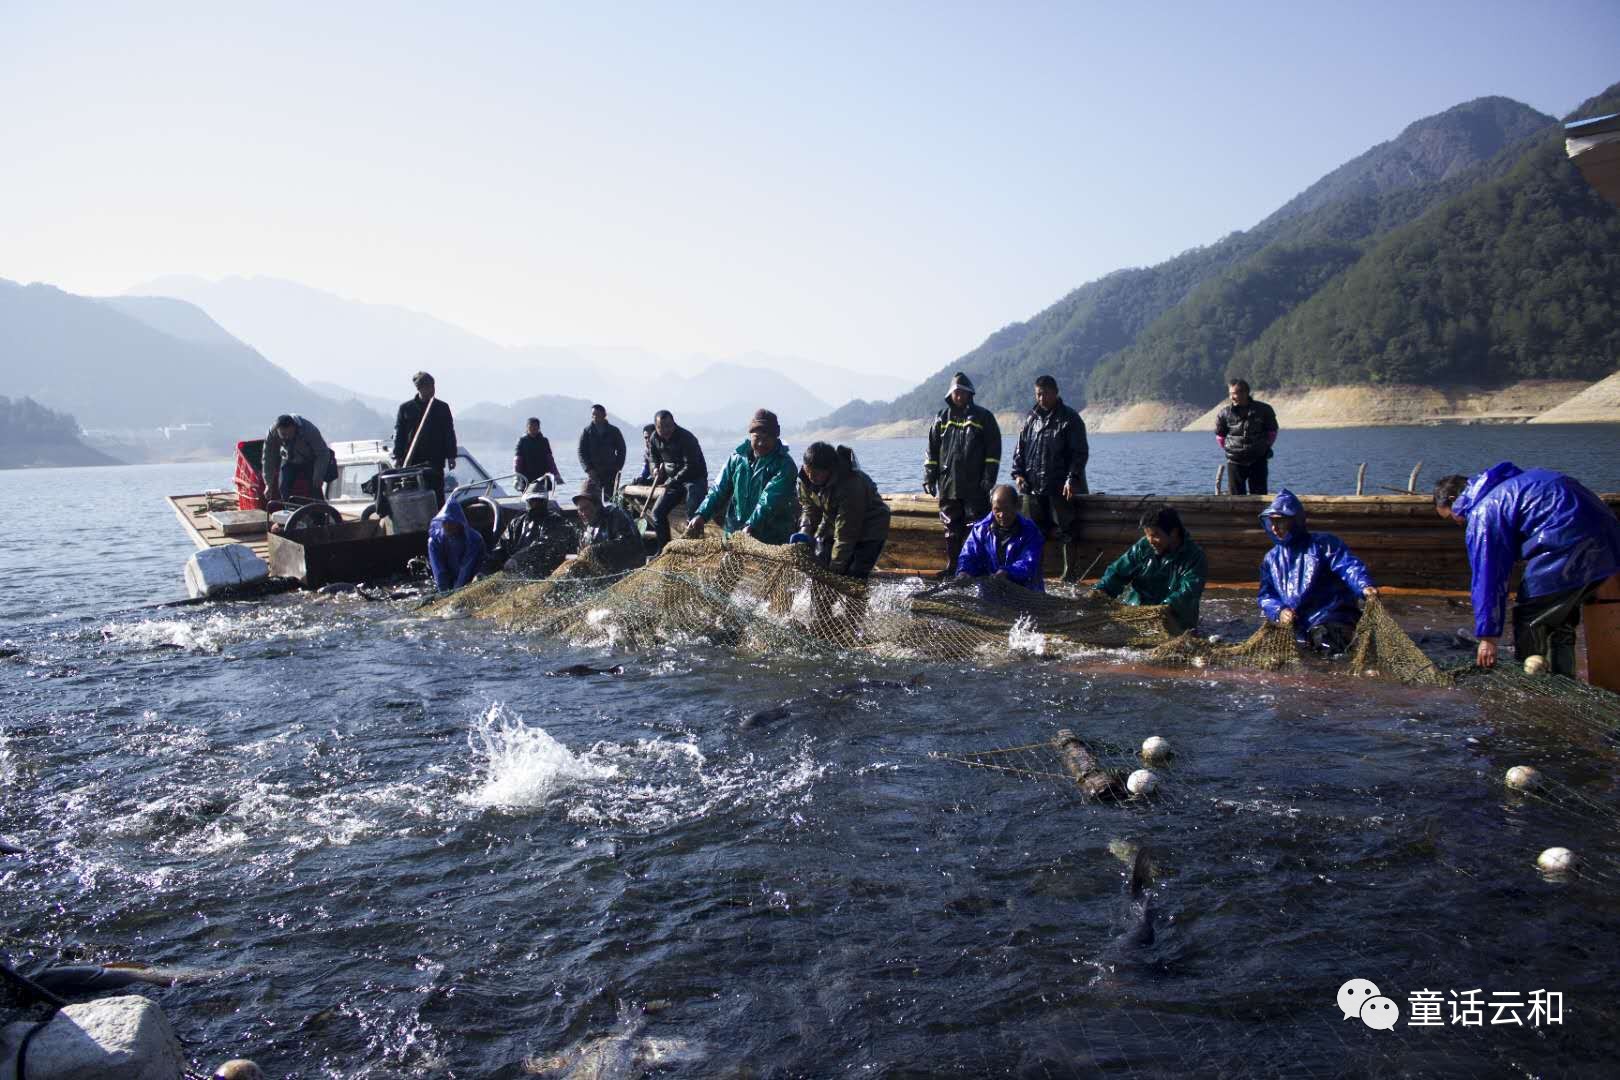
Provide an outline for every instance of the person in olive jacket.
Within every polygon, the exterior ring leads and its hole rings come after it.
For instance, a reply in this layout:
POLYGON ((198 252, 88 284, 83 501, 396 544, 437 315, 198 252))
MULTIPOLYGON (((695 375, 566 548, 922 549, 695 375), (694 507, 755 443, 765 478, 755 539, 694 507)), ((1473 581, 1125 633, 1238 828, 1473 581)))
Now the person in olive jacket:
POLYGON ((956 372, 943 409, 939 412, 929 432, 923 487, 927 494, 937 496, 946 545, 946 577, 955 566, 971 527, 990 512, 990 492, 996 485, 1002 449, 1002 437, 994 414, 974 402, 975 388, 965 373, 956 372))
POLYGON ((1073 581, 1082 571, 1078 551, 1078 511, 1073 499, 1089 492, 1085 473, 1089 452, 1084 422, 1078 413, 1062 401, 1055 378, 1043 374, 1035 380, 1035 403, 1022 426, 1010 476, 1023 497, 1023 513, 1041 527, 1048 540, 1062 543, 1064 581, 1073 581))
POLYGON ((1096 586, 1097 590, 1117 599, 1124 593, 1124 603, 1143 606, 1162 605, 1168 606, 1172 633, 1181 634, 1198 625, 1200 600, 1208 577, 1206 553, 1189 536, 1176 510, 1166 504, 1149 508, 1140 519, 1143 537, 1107 568, 1096 586))
POLYGON ((860 470, 852 450, 844 445, 836 448, 825 442, 815 442, 806 449, 798 479, 798 492, 801 509, 799 534, 813 543, 818 561, 834 573, 858 579, 868 579, 880 556, 889 532, 891 513, 870 476, 860 470))

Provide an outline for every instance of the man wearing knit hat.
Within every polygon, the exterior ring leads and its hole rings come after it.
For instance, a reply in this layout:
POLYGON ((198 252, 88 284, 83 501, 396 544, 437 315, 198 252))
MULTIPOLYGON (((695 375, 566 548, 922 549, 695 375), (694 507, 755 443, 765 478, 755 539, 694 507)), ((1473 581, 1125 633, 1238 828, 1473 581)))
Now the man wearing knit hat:
POLYGON ((711 490, 688 525, 686 537, 701 538, 707 521, 722 513, 725 534, 742 532, 766 544, 785 544, 794 531, 798 515, 796 492, 797 467, 780 437, 780 427, 775 413, 761 408, 754 413, 748 428, 748 439, 737 447, 728 461, 717 485, 711 490))
POLYGON ((926 493, 937 496, 946 542, 946 576, 952 573, 971 526, 989 514, 989 494, 996 483, 1003 440, 993 413, 974 402, 974 385, 963 372, 954 375, 945 405, 930 428, 923 486, 926 493))

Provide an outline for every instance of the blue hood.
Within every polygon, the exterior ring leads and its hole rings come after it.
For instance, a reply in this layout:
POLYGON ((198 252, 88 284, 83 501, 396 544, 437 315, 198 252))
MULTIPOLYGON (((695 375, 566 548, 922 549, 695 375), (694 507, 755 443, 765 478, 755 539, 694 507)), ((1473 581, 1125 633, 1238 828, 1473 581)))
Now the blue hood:
POLYGON ((1293 519, 1296 525, 1285 543, 1290 546, 1297 546, 1309 542, 1309 533, 1305 509, 1297 497, 1287 489, 1282 489, 1267 509, 1259 515, 1263 529, 1275 545, 1284 545, 1285 541, 1276 537, 1266 525, 1266 518, 1287 516, 1293 519))
POLYGON ((436 534, 442 537, 445 533, 445 522, 449 521, 459 523, 464 529, 471 530, 471 526, 459 501, 449 499, 430 523, 429 530, 430 536, 436 534))
POLYGON ((1451 511, 1460 516, 1466 517, 1469 511, 1486 495, 1504 482, 1522 474, 1524 471, 1509 461, 1502 461, 1472 478, 1463 491, 1453 502, 1451 511))

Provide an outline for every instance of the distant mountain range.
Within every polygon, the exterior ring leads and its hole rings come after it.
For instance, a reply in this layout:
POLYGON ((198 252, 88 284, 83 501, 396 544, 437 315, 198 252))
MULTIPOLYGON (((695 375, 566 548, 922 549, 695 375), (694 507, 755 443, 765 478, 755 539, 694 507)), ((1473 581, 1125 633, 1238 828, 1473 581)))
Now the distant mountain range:
POLYGON ((364 401, 409 395, 408 375, 417 370, 432 371, 448 401, 504 403, 541 394, 599 401, 621 416, 650 420, 654 410, 669 407, 689 427, 735 433, 756 407, 772 407, 790 428, 847 401, 854 386, 871 393, 898 393, 910 384, 905 379, 868 375, 811 360, 754 353, 732 358, 701 356, 663 357, 642 349, 605 347, 503 346, 438 318, 399 307, 354 301, 289 281, 263 277, 228 277, 217 281, 178 275, 155 279, 128 290, 129 295, 170 297, 188 301, 296 377, 353 388, 364 401))
MULTIPOLYGON (((1552 118, 1510 99, 1488 96, 1428 117, 1328 174, 1254 227, 1150 268, 1121 270, 1081 287, 1030 320, 1003 328, 914 389, 890 402, 853 401, 811 426, 845 428, 920 419, 938 410, 952 371, 965 370, 978 383, 980 404, 1003 411, 1028 409, 1034 377, 1053 373, 1070 405, 1106 410, 1159 402, 1166 416, 1194 417, 1223 395, 1226 376, 1242 374, 1260 390, 1357 384, 1498 385, 1526 378, 1601 379, 1620 365, 1620 216, 1591 191, 1563 155, 1561 126, 1552 118)), ((1620 110, 1620 85, 1581 105, 1579 116, 1620 110)))

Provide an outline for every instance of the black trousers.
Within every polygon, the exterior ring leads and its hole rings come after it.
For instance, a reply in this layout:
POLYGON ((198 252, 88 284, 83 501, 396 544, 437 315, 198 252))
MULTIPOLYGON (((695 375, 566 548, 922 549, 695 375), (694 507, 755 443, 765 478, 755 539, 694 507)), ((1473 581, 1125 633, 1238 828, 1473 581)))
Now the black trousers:
POLYGON ((1514 630, 1514 655, 1521 663, 1530 656, 1538 655, 1547 657, 1547 672, 1575 678, 1576 674, 1576 633, 1581 621, 1581 608, 1597 591, 1603 582, 1596 582, 1577 589, 1563 591, 1539 597, 1517 599, 1512 614, 1514 630))
POLYGON ((1263 458, 1257 462, 1244 463, 1228 460, 1227 475, 1228 493, 1233 495, 1252 494, 1267 494, 1268 461, 1263 458))
POLYGON ((1054 495, 1027 494, 1022 497, 1022 512, 1039 526, 1050 542, 1073 543, 1079 540, 1079 523, 1078 510, 1074 503, 1060 494, 1054 495))

